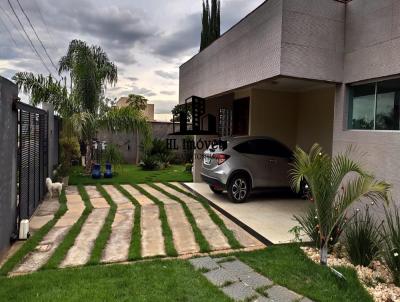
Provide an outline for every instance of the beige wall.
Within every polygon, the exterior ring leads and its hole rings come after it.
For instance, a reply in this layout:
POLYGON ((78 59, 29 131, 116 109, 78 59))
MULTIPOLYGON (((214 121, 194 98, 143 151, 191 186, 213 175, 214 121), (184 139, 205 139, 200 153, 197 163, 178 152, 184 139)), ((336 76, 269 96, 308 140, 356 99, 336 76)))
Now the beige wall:
POLYGON ((308 149, 317 141, 329 155, 332 151, 333 121, 335 88, 325 88, 306 92, 296 93, 283 92, 255 89, 252 92, 250 107, 250 135, 254 135, 269 136, 279 140, 292 148, 298 145, 304 149, 308 149))
POLYGON ((297 114, 297 107, 296 94, 292 93, 254 89, 252 92, 250 106, 250 135, 255 136, 269 136, 279 140, 290 147, 294 147, 296 143, 297 114))
POLYGON ((333 121, 334 113, 334 109, 335 87, 326 89, 314 90, 298 94, 298 110, 297 133, 297 144, 304 149, 307 150, 317 141, 329 155, 332 153, 333 121))

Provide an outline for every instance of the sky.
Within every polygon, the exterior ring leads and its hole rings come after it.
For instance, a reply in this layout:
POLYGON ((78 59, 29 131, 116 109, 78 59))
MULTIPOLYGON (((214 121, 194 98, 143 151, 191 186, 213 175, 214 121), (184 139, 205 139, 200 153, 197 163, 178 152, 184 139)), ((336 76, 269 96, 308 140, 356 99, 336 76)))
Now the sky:
MULTIPOLYGON (((170 120, 170 110, 178 103, 179 79, 179 66, 198 52, 200 40, 202 0, 0 0, 0 75, 10 80, 16 72, 25 71, 47 75, 51 73, 57 77, 55 69, 59 60, 66 53, 70 40, 81 39, 92 45, 98 45, 106 51, 111 61, 115 62, 118 68, 118 82, 114 87, 107 87, 106 96, 113 99, 133 93, 142 95, 155 105, 155 120, 170 120), (13 7, 15 12, 39 54, 38 56, 31 45, 11 7, 13 7), (43 48, 30 25, 29 20, 32 25, 43 44, 43 48), (20 4, 29 19, 25 16, 19 5, 20 4), (44 60, 42 64, 39 56, 44 60)), ((221 33, 226 31, 262 3, 265 0, 221 0, 221 33)), ((21 94, 23 101, 29 101, 28 97, 21 94)))

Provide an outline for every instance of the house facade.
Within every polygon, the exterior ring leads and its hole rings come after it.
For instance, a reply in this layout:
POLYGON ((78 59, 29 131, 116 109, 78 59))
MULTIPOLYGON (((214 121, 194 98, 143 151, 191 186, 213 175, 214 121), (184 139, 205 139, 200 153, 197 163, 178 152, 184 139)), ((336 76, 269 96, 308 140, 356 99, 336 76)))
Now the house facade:
MULTIPOLYGON (((393 196, 396 201, 400 196, 400 61, 400 0, 355 0, 347 1, 325 0, 268 0, 261 5, 204 50, 180 66, 180 104, 189 97, 195 95, 206 99, 206 113, 215 115, 220 135, 264 135, 278 139, 290 147, 299 146, 307 150, 314 142, 319 142, 327 153, 336 154, 351 145, 364 155, 361 160, 378 177, 393 183, 393 196)), ((200 181, 199 172, 201 165, 201 157, 197 156, 195 162, 195 181, 200 181)))

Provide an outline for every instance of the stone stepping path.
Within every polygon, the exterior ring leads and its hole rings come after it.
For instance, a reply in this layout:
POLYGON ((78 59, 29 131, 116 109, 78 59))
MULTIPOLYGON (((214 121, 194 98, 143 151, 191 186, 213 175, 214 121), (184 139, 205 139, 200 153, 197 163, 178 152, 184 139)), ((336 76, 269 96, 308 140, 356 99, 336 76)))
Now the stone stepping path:
POLYGON ((148 185, 139 185, 144 189, 150 194, 154 196, 162 202, 166 201, 168 202, 164 205, 167 216, 168 223, 171 229, 173 236, 174 245, 176 250, 179 255, 195 253, 199 252, 199 247, 197 243, 191 226, 185 214, 181 204, 165 195, 161 192, 148 185))
POLYGON ((130 185, 122 185, 122 189, 123 188, 131 195, 135 198, 135 199, 141 206, 154 205, 154 203, 152 200, 132 186, 130 185))
POLYGON ((129 251, 134 221, 134 207, 130 200, 112 185, 105 185, 104 188, 111 197, 117 206, 115 217, 112 226, 110 237, 103 252, 101 261, 109 263, 114 262, 120 262, 128 260, 129 251))
POLYGON ((141 249, 141 253, 142 257, 150 257, 162 255, 165 255, 164 240, 162 233, 161 221, 159 218, 159 207, 154 204, 152 205, 146 205, 141 208, 141 234, 142 238, 141 249))
POLYGON ((161 193, 161 192, 146 184, 140 184, 139 186, 150 194, 154 197, 161 201, 162 203, 167 204, 177 204, 177 202, 176 201, 161 193))
POLYGON ((193 192, 191 191, 186 187, 179 182, 170 182, 170 184, 171 184, 186 192, 187 193, 193 194, 193 192))
POLYGON ((156 183, 157 186, 169 193, 177 197, 186 203, 190 211, 193 215, 195 219, 197 225, 208 242, 212 250, 231 249, 227 239, 224 235, 220 229, 213 221, 210 217, 207 211, 202 204, 195 199, 188 196, 164 184, 160 183, 156 183))
POLYGON ((95 198, 95 202, 92 204, 94 208, 87 218, 82 227, 80 232, 76 238, 73 246, 69 249, 65 258, 60 264, 60 268, 84 265, 89 261, 94 244, 102 228, 109 211, 109 205, 99 194, 92 186, 87 192, 91 201, 95 198))
POLYGON ((83 213, 85 207, 82 199, 76 187, 71 186, 66 191, 67 206, 68 210, 57 222, 51 230, 45 235, 43 239, 38 245, 33 252, 29 253, 15 269, 9 274, 12 275, 24 274, 36 271, 46 264, 62 241, 72 226, 73 226, 83 213))
POLYGON ((234 257, 220 258, 215 259, 208 257, 195 258, 188 261, 198 270, 201 270, 203 275, 213 284, 221 289, 224 293, 235 301, 284 302, 312 302, 311 300, 296 293, 284 287, 275 284, 268 278, 256 272, 250 267, 234 257))
POLYGON ((238 241, 243 247, 247 247, 262 248, 266 246, 260 241, 241 228, 241 227, 225 216, 219 212, 215 211, 219 217, 223 220, 225 226, 233 232, 235 237, 238 241))

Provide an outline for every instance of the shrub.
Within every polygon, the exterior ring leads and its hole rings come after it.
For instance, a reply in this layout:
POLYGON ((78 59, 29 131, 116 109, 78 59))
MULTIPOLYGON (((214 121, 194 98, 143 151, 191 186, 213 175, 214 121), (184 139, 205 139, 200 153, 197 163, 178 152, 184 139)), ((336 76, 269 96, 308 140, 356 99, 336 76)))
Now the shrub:
POLYGON ((400 286, 400 216, 399 209, 394 207, 390 212, 386 207, 385 210, 386 222, 382 226, 382 241, 383 243, 381 253, 385 261, 385 264, 390 271, 392 275, 394 282, 397 286, 400 286))
POLYGON ((193 164, 190 163, 186 163, 185 166, 185 171, 188 172, 192 172, 193 164))
MULTIPOLYGON (((319 221, 317 216, 317 212, 316 208, 313 203, 306 212, 302 215, 294 215, 294 219, 298 222, 302 231, 311 239, 312 243, 315 247, 320 248, 320 240, 319 221)), ((330 239, 328 243, 328 248, 331 249, 339 240, 339 238, 342 233, 345 226, 347 222, 346 218, 340 218, 335 226, 332 231, 330 239)))
POLYGON ((146 155, 142 160, 140 164, 143 170, 156 170, 160 169, 160 163, 157 157, 156 157, 152 155, 146 155))
POLYGON ((58 175, 62 177, 68 176, 69 173, 71 168, 72 162, 72 160, 79 159, 80 155, 80 147, 79 142, 77 138, 73 136, 66 136, 62 135, 59 141, 60 149, 60 167, 58 171, 58 175))
POLYGON ((368 206, 363 214, 357 212, 352 221, 352 223, 347 225, 345 233, 344 243, 348 257, 353 265, 361 265, 367 267, 377 256, 379 249, 379 243, 380 239, 379 228, 369 213, 369 209, 368 206))

